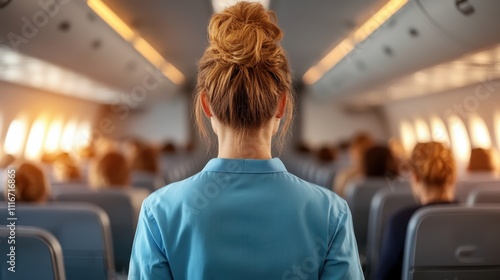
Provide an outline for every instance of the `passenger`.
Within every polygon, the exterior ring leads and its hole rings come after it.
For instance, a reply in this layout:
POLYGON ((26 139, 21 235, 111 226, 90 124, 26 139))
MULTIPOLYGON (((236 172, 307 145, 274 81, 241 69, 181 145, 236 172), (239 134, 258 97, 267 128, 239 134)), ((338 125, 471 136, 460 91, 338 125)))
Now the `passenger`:
POLYGON ((320 163, 324 164, 328 164, 333 162, 335 160, 336 156, 336 149, 326 146, 322 146, 316 153, 316 157, 320 163))
POLYGON ((271 143, 275 133, 278 146, 283 141, 292 120, 293 102, 290 67, 280 43, 283 33, 275 23, 275 15, 258 3, 240 2, 220 13, 213 14, 209 24, 209 45, 200 61, 195 107, 199 128, 206 137, 209 131, 204 122, 207 117, 218 140, 218 158, 212 159, 201 172, 185 180, 167 186, 155 192, 144 201, 133 247, 129 275, 129 279, 252 279, 340 279, 363 279, 349 209, 344 201, 330 191, 302 180, 288 173, 280 160, 271 156, 271 143))
POLYGON ((135 210, 137 219, 142 202, 147 196, 149 193, 141 189, 134 189, 130 187, 130 183, 131 169, 127 160, 121 153, 114 151, 110 151, 95 159, 97 160, 90 165, 89 182, 91 187, 97 190, 108 189, 114 189, 121 190, 129 194, 131 198, 132 204, 135 210))
POLYGON ((369 134, 363 133, 358 133, 353 139, 350 144, 349 149, 349 153, 351 161, 351 166, 345 168, 340 170, 337 174, 335 178, 333 189, 336 193, 342 197, 345 197, 345 190, 347 185, 352 182, 361 178, 362 176, 363 156, 365 151, 372 146, 373 146, 374 142, 372 138, 369 134))
POLYGON ((46 177, 43 171, 40 167, 33 163, 21 160, 15 162, 7 168, 3 177, 5 186, 4 195, 5 199, 9 201, 8 193, 11 192, 9 188, 9 179, 13 179, 8 175, 15 174, 15 184, 14 193, 16 202, 34 202, 38 203, 45 202, 48 200, 50 192, 50 186, 46 177))
POLYGON ((311 153, 311 150, 307 144, 303 142, 299 142, 296 146, 295 150, 296 148, 297 153, 302 154, 307 154, 311 153))
POLYGON ((402 265, 407 227, 410 219, 417 210, 423 207, 431 205, 455 203, 454 198, 456 174, 456 170, 455 161, 451 150, 440 143, 436 142, 430 142, 428 143, 418 143, 413 150, 410 160, 410 164, 412 167, 411 184, 413 194, 418 201, 420 205, 407 208, 398 212, 392 216, 388 223, 381 248, 381 253, 375 279, 401 279, 402 273, 402 265))
POLYGON ((114 151, 110 151, 98 157, 94 163, 90 165, 89 182, 93 188, 98 189, 112 188, 123 189, 128 187, 130 182, 130 175, 131 169, 125 157, 120 153, 114 151))
POLYGON ((393 178, 398 175, 398 168, 397 163, 391 152, 387 147, 383 146, 374 146, 365 151, 362 162, 362 173, 365 178, 375 178, 388 177, 393 178))
POLYGON ((157 181, 162 181, 159 175, 159 155, 157 151, 153 146, 146 143, 139 142, 131 147, 132 151, 131 152, 132 173, 131 182, 132 186, 146 189, 152 191, 154 190, 156 185, 158 184, 157 181))
POLYGON ((173 142, 169 141, 168 141, 162 146, 161 150, 162 154, 175 154, 176 150, 176 148, 173 142))
POLYGON ((58 155, 54 160, 53 165, 53 172, 55 179, 59 182, 77 182, 82 181, 81 173, 77 162, 74 157, 72 157, 68 152, 63 152, 58 155))
POLYGON ((488 150, 480 148, 473 148, 471 152, 469 164, 467 170, 470 173, 487 173, 491 174, 496 171, 496 168, 494 162, 492 151, 488 149, 488 150))

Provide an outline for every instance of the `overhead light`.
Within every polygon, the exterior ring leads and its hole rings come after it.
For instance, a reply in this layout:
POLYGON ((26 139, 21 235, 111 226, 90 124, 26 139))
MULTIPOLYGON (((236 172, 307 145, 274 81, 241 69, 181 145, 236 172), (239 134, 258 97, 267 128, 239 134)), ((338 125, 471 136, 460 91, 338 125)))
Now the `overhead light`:
POLYGON ((315 84, 325 73, 331 69, 340 61, 354 49, 356 45, 360 43, 368 37, 402 7, 409 1, 407 0, 391 0, 361 26, 342 41, 334 48, 322 59, 305 73, 302 80, 307 84, 315 84))
MULTIPOLYGON (((213 9, 216 13, 222 12, 225 8, 232 6, 239 2, 241 2, 241 0, 211 0, 213 9)), ((256 2, 260 3, 267 9, 269 9, 270 1, 271 0, 246 0, 246 2, 256 2)))
POLYGON ((130 43, 136 50, 152 64, 156 67, 161 70, 167 65, 170 69, 174 68, 175 69, 168 72, 162 71, 164 75, 175 84, 182 84, 185 79, 183 74, 169 62, 165 61, 162 55, 144 39, 131 28, 117 15, 105 4, 100 0, 88 0, 87 3, 90 8, 98 15, 116 32, 124 39, 130 43))

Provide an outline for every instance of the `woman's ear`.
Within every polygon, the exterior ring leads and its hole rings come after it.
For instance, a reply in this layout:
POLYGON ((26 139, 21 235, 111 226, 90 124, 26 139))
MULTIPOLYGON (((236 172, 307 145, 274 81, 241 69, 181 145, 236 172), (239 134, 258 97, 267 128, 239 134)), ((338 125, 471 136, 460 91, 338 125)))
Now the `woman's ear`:
POLYGON ((278 103, 278 107, 276 117, 277 118, 279 119, 282 118, 286 110, 287 98, 287 94, 283 93, 280 98, 279 102, 278 103))
POLYGON ((208 118, 210 118, 214 115, 213 114, 211 111, 210 105, 208 100, 208 96, 207 96, 206 92, 202 92, 200 98, 201 98, 202 108, 205 114, 208 118))

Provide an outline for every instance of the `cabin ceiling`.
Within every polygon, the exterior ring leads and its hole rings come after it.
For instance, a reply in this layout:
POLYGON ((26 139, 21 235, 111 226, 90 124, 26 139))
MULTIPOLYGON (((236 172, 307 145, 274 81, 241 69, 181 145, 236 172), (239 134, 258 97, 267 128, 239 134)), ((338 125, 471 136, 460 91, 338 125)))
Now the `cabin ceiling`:
MULTIPOLYGON (((360 25, 389 0, 352 0, 348 1, 334 0, 316 0, 312 1, 296 0, 272 0, 269 8, 277 13, 278 23, 285 33, 283 45, 288 53, 294 73, 295 79, 299 80, 307 70, 324 56, 350 32, 360 25)), ((171 63, 175 66, 191 81, 195 80, 197 63, 207 45, 207 39, 206 29, 213 10, 209 0, 188 1, 184 0, 147 0, 143 1, 129 0, 104 0, 104 2, 128 24, 137 31, 171 63)))

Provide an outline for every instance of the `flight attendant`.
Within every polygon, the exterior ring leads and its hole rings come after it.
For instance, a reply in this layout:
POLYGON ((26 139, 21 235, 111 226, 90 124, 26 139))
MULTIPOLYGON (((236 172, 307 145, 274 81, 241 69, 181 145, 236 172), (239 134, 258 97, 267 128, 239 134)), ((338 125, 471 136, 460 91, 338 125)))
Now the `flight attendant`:
POLYGON ((346 202, 330 191, 302 180, 287 172, 282 162, 270 155, 272 142, 282 143, 292 119, 293 103, 289 63, 280 42, 284 34, 277 25, 275 15, 257 3, 241 2, 211 17, 208 29, 209 45, 200 61, 195 106, 197 122, 202 134, 207 137, 213 131, 218 139, 218 157, 210 161, 201 172, 185 180, 168 185, 151 194, 143 203, 136 233, 130 264, 129 279, 245 280, 270 279, 363 279, 350 213, 346 202))

